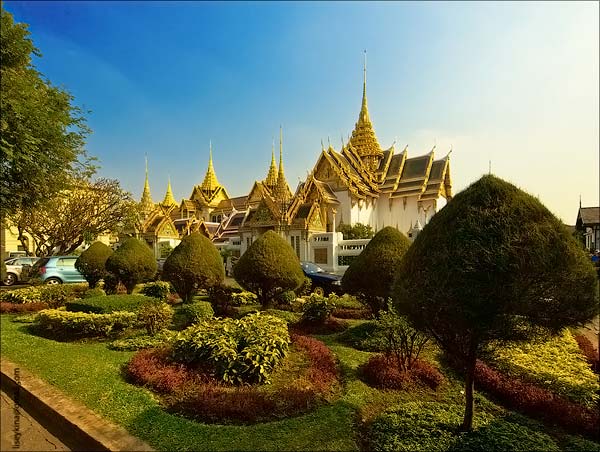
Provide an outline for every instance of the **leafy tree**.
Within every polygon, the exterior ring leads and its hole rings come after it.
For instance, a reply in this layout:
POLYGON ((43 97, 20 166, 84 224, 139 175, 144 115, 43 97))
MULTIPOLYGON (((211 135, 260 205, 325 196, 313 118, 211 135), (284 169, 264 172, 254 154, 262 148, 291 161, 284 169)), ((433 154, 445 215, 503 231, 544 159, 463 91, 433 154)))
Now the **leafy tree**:
POLYGON ((237 282, 245 289, 257 294, 259 301, 264 308, 269 308, 280 294, 288 290, 295 290, 304 282, 304 276, 298 258, 290 245, 274 231, 268 231, 258 238, 240 258, 234 268, 234 276, 237 282))
POLYGON ((342 232, 344 240, 357 239, 365 239, 372 238, 374 234, 371 226, 357 223, 353 226, 347 225, 343 223, 339 225, 338 232, 342 232))
POLYGON ((409 239, 396 229, 392 227, 386 227, 375 235, 362 252, 352 262, 342 278, 342 287, 345 292, 355 295, 370 306, 374 314, 378 315, 379 311, 386 307, 387 300, 390 296, 395 274, 399 263, 410 245, 409 239))
POLYGON ((435 215, 415 240, 400 264, 394 289, 396 302, 400 311, 406 313, 416 326, 429 332, 453 359, 464 366, 466 391, 465 410, 462 429, 471 430, 473 415, 473 385, 476 360, 484 348, 492 343, 529 339, 542 334, 556 334, 564 327, 584 324, 598 313, 598 283, 589 259, 563 225, 539 200, 497 177, 489 175, 482 178, 460 193, 435 215))
POLYGON ((119 247, 106 261, 106 270, 121 282, 127 290, 127 294, 131 294, 137 283, 149 280, 156 274, 157 268, 157 264, 151 249, 147 244, 140 240, 133 238, 127 238, 119 247))
POLYGON ((225 276, 223 262, 219 252, 212 242, 201 233, 197 232, 184 237, 181 242, 173 251, 164 263, 163 272, 163 277, 172 283, 180 297, 186 302, 191 302, 196 291, 201 288, 207 289, 221 284, 225 276))
POLYGON ((35 48, 26 24, 14 23, 13 16, 1 6, 0 46, 0 109, 2 113, 0 120, 0 218, 24 208, 32 208, 66 186, 74 173, 86 173, 93 168, 90 160, 83 149, 89 130, 85 122, 84 112, 73 104, 74 97, 64 89, 53 86, 33 65, 32 56, 41 57, 40 52, 35 48))
POLYGON ((35 255, 41 256, 67 254, 71 253, 88 239, 106 233, 117 232, 134 223, 138 213, 137 205, 129 193, 122 190, 117 180, 99 179, 93 182, 87 179, 73 179, 70 183, 70 189, 61 191, 35 207, 25 208, 10 217, 10 221, 16 226, 23 246, 33 245, 35 255), (27 243, 25 233, 31 234, 34 244, 27 243))
POLYGON ((112 254, 113 250, 102 242, 94 242, 90 247, 83 251, 75 263, 76 268, 84 277, 87 281, 90 288, 95 288, 98 282, 105 277, 106 273, 105 265, 107 260, 112 254))

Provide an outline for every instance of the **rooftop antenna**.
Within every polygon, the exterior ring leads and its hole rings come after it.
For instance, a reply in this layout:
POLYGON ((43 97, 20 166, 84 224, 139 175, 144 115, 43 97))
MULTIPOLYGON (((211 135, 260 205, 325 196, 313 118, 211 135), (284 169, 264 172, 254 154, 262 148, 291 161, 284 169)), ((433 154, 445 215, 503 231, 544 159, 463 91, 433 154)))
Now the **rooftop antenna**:
POLYGON ((582 206, 582 197, 580 193, 579 198, 579 207, 581 210, 582 206))

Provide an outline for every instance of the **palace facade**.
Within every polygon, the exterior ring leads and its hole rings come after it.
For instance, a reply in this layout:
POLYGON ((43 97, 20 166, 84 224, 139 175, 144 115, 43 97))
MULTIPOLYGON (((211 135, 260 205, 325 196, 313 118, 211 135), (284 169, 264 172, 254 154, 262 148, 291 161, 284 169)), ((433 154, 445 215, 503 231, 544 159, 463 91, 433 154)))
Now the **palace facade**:
POLYGON ((154 250, 158 258, 162 251, 175 246, 182 236, 199 230, 213 240, 217 247, 228 250, 227 255, 238 258, 259 235, 268 230, 278 231, 287 239, 301 260, 316 262, 329 271, 343 271, 347 263, 345 256, 357 255, 368 241, 355 241, 343 240, 342 234, 335 231, 341 223, 352 225, 359 223, 370 225, 376 232, 386 226, 392 226, 413 238, 452 194, 449 153, 439 159, 435 159, 435 148, 426 154, 410 157, 407 148, 397 150, 394 143, 386 150, 380 146, 368 110, 365 69, 361 108, 350 139, 338 149, 323 146, 315 164, 307 178, 292 193, 285 177, 283 158, 283 138, 280 130, 278 165, 273 148, 270 164, 264 179, 255 181, 247 195, 231 198, 224 186, 219 183, 213 165, 211 145, 207 170, 202 183, 193 187, 190 197, 177 203, 172 194, 170 180, 163 201, 158 203, 152 201, 146 168, 146 180, 140 204, 145 216, 138 232, 154 250))

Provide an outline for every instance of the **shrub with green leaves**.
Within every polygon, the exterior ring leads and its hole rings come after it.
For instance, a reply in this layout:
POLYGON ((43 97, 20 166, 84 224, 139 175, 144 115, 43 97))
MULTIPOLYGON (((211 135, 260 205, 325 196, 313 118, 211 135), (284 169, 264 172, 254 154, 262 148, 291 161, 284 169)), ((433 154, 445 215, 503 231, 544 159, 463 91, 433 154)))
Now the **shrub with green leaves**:
POLYGON ((227 318, 201 321, 178 334, 173 343, 173 355, 176 360, 186 363, 201 363, 211 365, 216 375, 224 381, 232 384, 255 383, 268 383, 271 372, 280 364, 287 352, 290 340, 286 322, 270 315, 255 313, 239 319, 227 318))
POLYGON ((175 289, 184 302, 191 302, 197 290, 209 288, 220 284, 224 281, 225 274, 223 262, 219 252, 210 239, 199 233, 194 233, 184 237, 166 260, 163 267, 163 278, 172 283, 175 289))
POLYGON ((387 346, 387 341, 383 330, 380 323, 374 320, 372 321, 368 321, 351 327, 339 335, 339 339, 341 342, 359 350, 375 352, 382 352, 386 350, 387 346))
POLYGON ((146 296, 156 298, 163 301, 167 300, 168 296, 172 293, 172 287, 170 283, 166 281, 155 281, 144 284, 141 293, 146 296))
POLYGON ((367 304, 376 315, 382 310, 386 308, 387 300, 390 296, 395 274, 399 263, 410 245, 409 239, 395 228, 388 226, 379 231, 367 245, 363 251, 352 262, 346 271, 342 279, 342 287, 345 292, 357 296, 367 304))
POLYGON ((10 291, 4 291, 0 292, 0 301, 5 302, 21 304, 28 303, 46 303, 52 307, 58 307, 64 305, 66 301, 78 297, 83 291, 87 289, 87 284, 83 285, 49 285, 33 286, 17 289, 10 291))
POLYGON ((156 299, 152 299, 144 302, 138 309, 138 319, 140 323, 144 325, 148 334, 152 336, 156 334, 160 331, 169 327, 172 321, 173 315, 173 308, 165 302, 156 299))
POLYGON ((293 302, 294 302, 296 298, 296 294, 295 292, 290 290, 291 291, 286 291, 281 294, 278 298, 278 301, 280 305, 287 306, 291 306, 293 302))
POLYGON ((268 309, 263 312, 283 320, 289 324, 294 324, 300 321, 301 317, 299 313, 283 310, 273 309, 268 309))
POLYGON ((106 276, 106 270, 105 266, 107 259, 112 255, 113 250, 102 242, 96 241, 90 247, 83 251, 76 261, 75 264, 76 269, 82 274, 88 283, 90 288, 95 288, 99 281, 106 276))
POLYGON ((272 231, 267 231, 254 242, 238 261, 234 268, 234 276, 236 280, 243 288, 256 294, 261 305, 266 308, 271 308, 280 294, 288 290, 296 290, 303 282, 305 277, 300 265, 298 258, 289 243, 278 234, 272 231))
POLYGON ((137 321, 137 316, 134 312, 119 311, 108 314, 99 314, 67 311, 54 309, 40 311, 35 318, 35 326, 38 331, 58 339, 64 339, 103 336, 107 336, 111 333, 117 331, 136 325, 137 321))
POLYGON ((143 303, 156 300, 152 298, 139 295, 127 295, 107 295, 77 300, 66 303, 66 310, 72 312, 97 313, 110 313, 118 311, 125 311, 134 312, 138 310, 143 303))
POLYGON ((96 287, 96 288, 86 290, 83 294, 82 297, 83 299, 100 297, 102 296, 106 296, 106 294, 104 290, 100 288, 96 287))
POLYGON ((334 302, 328 298, 319 295, 314 292, 306 301, 303 306, 303 312, 302 319, 304 322, 315 323, 324 323, 330 316, 336 306, 334 302))
POLYGON ((241 291, 239 292, 233 291, 231 295, 231 305, 236 306, 249 305, 258 303, 258 299, 257 295, 251 292, 247 291, 241 291))
POLYGON ((576 341, 569 330, 565 329, 560 335, 546 340, 511 344, 502 346, 495 344, 490 347, 491 352, 487 360, 493 366, 510 376, 519 378, 537 385, 576 402, 581 403, 589 407, 595 407, 599 397, 600 386, 597 375, 591 370, 580 350, 576 341))
POLYGON ((163 330, 153 336, 147 335, 137 336, 124 339, 118 339, 112 342, 108 345, 108 349, 120 351, 133 351, 150 348, 157 348, 167 346, 175 336, 175 332, 168 330, 163 330))
POLYGON ((209 319, 214 317, 214 311, 211 303, 204 301, 196 301, 196 302, 183 304, 177 307, 176 307, 173 321, 177 328, 184 328, 205 319, 209 319))
POLYGON ((157 269, 157 264, 151 249, 145 242, 134 238, 127 238, 119 247, 106 261, 106 270, 117 278, 125 287, 129 295, 138 283, 150 280, 155 276, 157 269))

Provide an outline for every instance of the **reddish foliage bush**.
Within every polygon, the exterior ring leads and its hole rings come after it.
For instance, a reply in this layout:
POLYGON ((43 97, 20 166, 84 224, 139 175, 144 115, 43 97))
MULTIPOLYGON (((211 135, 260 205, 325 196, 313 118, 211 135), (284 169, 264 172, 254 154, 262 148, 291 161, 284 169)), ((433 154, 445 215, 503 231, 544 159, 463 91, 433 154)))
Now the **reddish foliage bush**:
POLYGON ((570 401, 555 394, 550 391, 529 383, 524 382, 518 379, 509 377, 489 367, 478 360, 476 367, 475 381, 478 387, 493 394, 509 407, 530 415, 558 424, 574 432, 591 436, 596 438, 600 437, 600 414, 579 404, 570 401))
POLYGON ((588 362, 592 368, 596 373, 600 373, 600 350, 596 350, 594 346, 590 340, 586 336, 580 335, 576 335, 575 338, 578 344, 579 348, 586 358, 588 362))
POLYGON ((372 318, 372 311, 369 309, 359 309, 341 308, 337 308, 332 312, 332 316, 342 319, 367 319, 372 318))
POLYGON ((333 353, 321 342, 315 339, 298 335, 292 335, 292 342, 297 349, 302 350, 309 361, 309 366, 304 375, 286 386, 275 391, 267 391, 258 386, 230 386, 214 380, 205 370, 188 368, 184 365, 172 362, 169 349, 139 351, 130 361, 127 367, 127 373, 133 382, 147 386, 165 395, 165 401, 170 411, 207 422, 252 423, 303 413, 318 405, 333 389, 338 380, 338 373, 333 353))
POLYGON ((318 323, 302 320, 289 329, 294 332, 301 335, 310 334, 330 334, 343 331, 348 328, 348 324, 349 323, 330 317, 323 323, 318 323))
POLYGON ((375 387, 383 389, 394 389, 405 390, 417 384, 421 383, 435 390, 444 380, 443 375, 433 366, 427 362, 422 360, 416 360, 411 369, 407 371, 402 371, 397 364, 396 360, 391 356, 383 354, 378 354, 371 357, 368 362, 361 366, 361 372, 366 382, 375 387))
POLYGON ((0 302, 0 313, 14 313, 35 312, 46 309, 49 309, 49 304, 42 302, 24 303, 20 303, 0 302))

